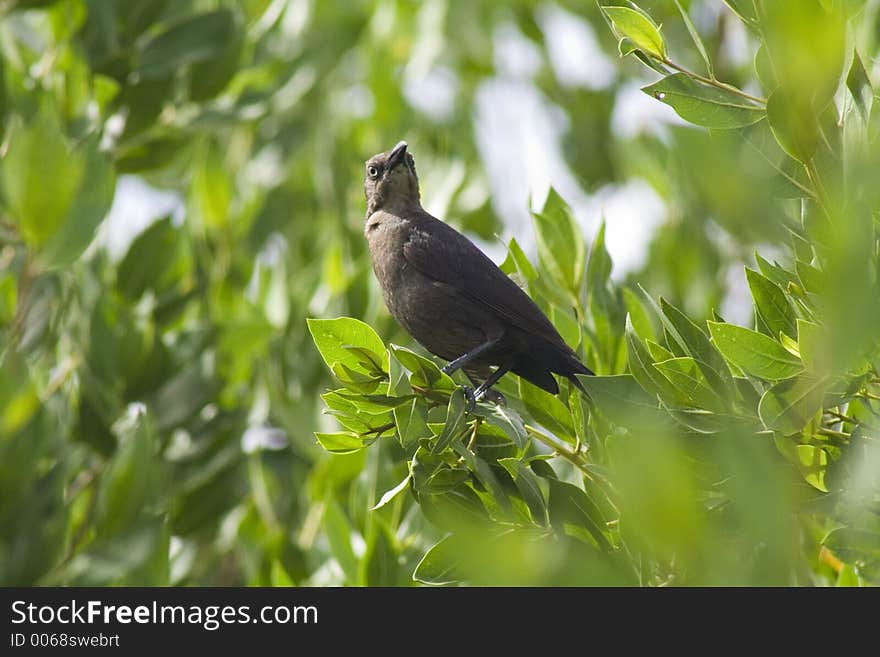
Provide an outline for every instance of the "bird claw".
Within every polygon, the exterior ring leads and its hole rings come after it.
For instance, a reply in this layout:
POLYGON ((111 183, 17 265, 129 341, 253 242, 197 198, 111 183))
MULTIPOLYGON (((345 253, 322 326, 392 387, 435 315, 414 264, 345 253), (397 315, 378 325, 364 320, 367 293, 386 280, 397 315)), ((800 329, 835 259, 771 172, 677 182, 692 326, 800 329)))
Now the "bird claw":
POLYGON ((468 386, 462 386, 462 390, 466 401, 466 413, 473 413, 476 407, 477 398, 476 398, 474 389, 468 386))
POLYGON ((475 390, 468 386, 462 386, 462 388, 466 402, 466 409, 467 413, 474 413, 478 401, 485 401, 494 403, 497 405, 506 405, 506 400, 503 394, 492 389, 483 391, 475 390))

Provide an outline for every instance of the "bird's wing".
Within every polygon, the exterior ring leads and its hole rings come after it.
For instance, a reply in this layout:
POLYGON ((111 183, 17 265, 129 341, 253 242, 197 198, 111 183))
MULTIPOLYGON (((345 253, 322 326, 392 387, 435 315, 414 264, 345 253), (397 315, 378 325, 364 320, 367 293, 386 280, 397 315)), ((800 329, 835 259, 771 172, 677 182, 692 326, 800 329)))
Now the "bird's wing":
POLYGON ((532 335, 540 336, 552 344, 567 349, 566 345, 555 328, 528 295, 469 240, 445 223, 428 215, 419 220, 403 248, 406 261, 423 275, 453 287, 464 297, 491 310, 506 323, 532 335))

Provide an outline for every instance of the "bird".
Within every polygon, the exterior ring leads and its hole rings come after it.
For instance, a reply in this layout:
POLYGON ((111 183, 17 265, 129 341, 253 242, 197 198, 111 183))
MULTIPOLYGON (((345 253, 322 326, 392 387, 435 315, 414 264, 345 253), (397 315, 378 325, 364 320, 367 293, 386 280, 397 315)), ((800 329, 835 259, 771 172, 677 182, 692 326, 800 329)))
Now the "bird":
POLYGON ((450 375, 461 368, 476 389, 464 388, 471 409, 477 400, 498 401, 504 398, 490 388, 509 371, 550 393, 558 394, 559 386, 553 374, 563 375, 584 391, 576 376, 594 374, 568 345, 534 301, 466 236, 424 210, 421 204, 419 182, 414 159, 403 140, 393 148, 369 158, 365 164, 366 214, 364 232, 374 269, 387 310, 408 333, 429 352, 448 362, 441 370, 450 375))

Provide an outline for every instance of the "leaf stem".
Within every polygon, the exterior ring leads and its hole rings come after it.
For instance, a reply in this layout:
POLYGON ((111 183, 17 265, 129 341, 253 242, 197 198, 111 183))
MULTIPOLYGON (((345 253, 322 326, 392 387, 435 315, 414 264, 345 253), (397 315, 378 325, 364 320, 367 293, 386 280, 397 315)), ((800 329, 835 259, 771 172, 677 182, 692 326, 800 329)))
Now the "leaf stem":
POLYGON ((385 432, 396 427, 396 422, 390 422, 377 427, 373 428, 358 435, 364 436, 373 435, 380 435, 385 432))
POLYGON ((574 465, 585 475, 592 480, 592 474, 587 468, 585 462, 578 452, 571 451, 554 439, 529 424, 525 424, 524 427, 529 434, 543 444, 554 450, 554 452, 566 459, 574 465))
POLYGON ((719 81, 716 79, 704 76, 689 70, 675 63, 666 57, 663 57, 659 60, 665 65, 684 74, 700 83, 733 93, 763 106, 766 106, 766 99, 749 94, 729 84, 719 81))

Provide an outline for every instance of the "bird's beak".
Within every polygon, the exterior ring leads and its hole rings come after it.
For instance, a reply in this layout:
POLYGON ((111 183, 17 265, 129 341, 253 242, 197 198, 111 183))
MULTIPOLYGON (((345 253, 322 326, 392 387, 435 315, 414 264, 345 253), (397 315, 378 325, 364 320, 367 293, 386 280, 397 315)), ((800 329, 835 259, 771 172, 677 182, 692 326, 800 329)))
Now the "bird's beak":
POLYGON ((407 143, 404 141, 400 141, 389 154, 387 162, 387 170, 391 170, 404 159, 407 147, 407 143))

